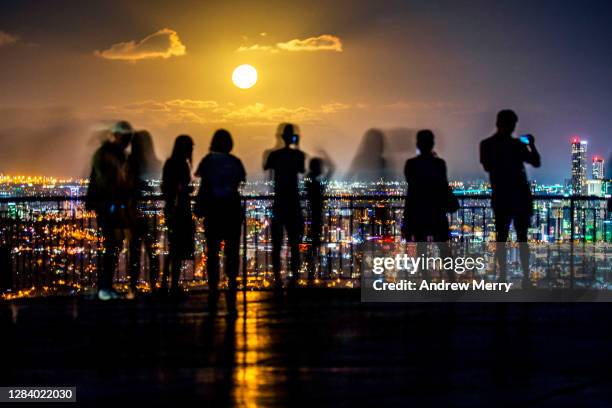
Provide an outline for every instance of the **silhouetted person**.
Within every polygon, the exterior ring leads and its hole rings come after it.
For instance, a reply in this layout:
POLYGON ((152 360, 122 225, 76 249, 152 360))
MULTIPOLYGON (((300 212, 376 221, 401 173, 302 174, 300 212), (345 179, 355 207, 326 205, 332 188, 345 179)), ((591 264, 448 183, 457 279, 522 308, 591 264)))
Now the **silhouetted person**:
POLYGON ((163 284, 165 288, 169 274, 171 278, 171 293, 176 294, 180 292, 178 284, 183 261, 193 260, 194 254, 195 227, 192 215, 190 195, 193 189, 190 185, 191 181, 191 168, 193 148, 194 143, 191 137, 187 135, 181 135, 176 138, 171 157, 164 163, 161 187, 165 202, 164 213, 168 229, 169 255, 164 267, 164 280, 163 284))
POLYGON ((139 131, 134 134, 131 143, 131 152, 128 158, 128 180, 131 189, 130 206, 130 244, 129 248, 130 288, 127 298, 133 298, 136 293, 136 287, 141 265, 141 248, 144 243, 146 256, 149 258, 150 290, 155 293, 159 270, 159 258, 155 248, 157 237, 157 231, 154 217, 147 217, 139 207, 145 195, 152 193, 152 189, 147 182, 159 178, 161 171, 161 163, 155 155, 152 137, 148 131, 139 131))
POLYGON ((310 214, 310 227, 308 231, 308 237, 311 243, 309 254, 309 264, 308 279, 311 280, 315 278, 315 262, 318 258, 320 253, 321 239, 323 220, 324 194, 325 190, 324 181, 329 180, 333 174, 334 168, 328 157, 322 158, 317 157, 310 160, 309 165, 309 171, 306 176, 305 180, 305 184, 310 214), (324 167, 328 167, 325 176, 323 172, 324 167))
MULTIPOLYGON (((450 250, 447 244, 449 237, 449 226, 447 213, 456 211, 455 199, 449 186, 445 161, 437 156, 433 150, 434 144, 434 134, 429 130, 422 130, 417 133, 417 147, 420 153, 417 157, 407 160, 403 169, 408 186, 404 212, 403 233, 405 240, 421 243, 431 241, 444 244, 439 245, 442 259, 450 255, 450 250)), ((419 256, 424 249, 423 244, 417 248, 419 256)), ((449 278, 454 279, 453 271, 449 271, 449 278)))
POLYGON ((214 133, 210 147, 210 152, 202 160, 198 167, 195 176, 202 178, 196 202, 197 215, 204 216, 204 222, 207 250, 207 271, 209 286, 209 307, 215 310, 218 297, 218 285, 220 277, 219 264, 219 253, 222 240, 225 244, 224 249, 226 259, 226 272, 229 282, 229 288, 226 298, 228 313, 236 313, 236 305, 237 277, 239 269, 239 259, 240 239, 243 216, 239 187, 246 179, 246 173, 242 162, 236 157, 230 154, 233 147, 233 142, 230 133, 224 129, 219 129, 214 133))
POLYGON ((104 252, 102 269, 98 271, 98 297, 102 300, 117 299, 118 295, 112 288, 114 273, 126 233, 128 222, 127 206, 129 197, 129 185, 127 181, 126 160, 125 151, 131 140, 134 131, 128 122, 123 121, 118 123, 111 129, 112 139, 104 142, 100 148, 96 151, 93 157, 86 205, 87 209, 95 211, 97 216, 97 226, 101 228, 104 241, 104 252))
POLYGON ((271 231, 273 248, 272 253, 273 267, 277 289, 282 287, 280 274, 281 260, 280 255, 283 238, 283 228, 287 231, 291 254, 292 283, 296 283, 300 261, 299 245, 303 229, 303 219, 298 190, 298 175, 305 172, 305 156, 303 152, 290 146, 298 144, 299 138, 292 124, 286 124, 283 129, 282 136, 285 146, 270 153, 264 165, 264 170, 272 170, 274 174, 274 199, 272 213, 271 231))
POLYGON ((498 244, 496 252, 500 273, 500 279, 506 279, 506 249, 505 244, 508 238, 510 225, 513 221, 519 243, 521 263, 524 275, 523 282, 525 286, 530 286, 529 273, 529 248, 527 244, 527 235, 533 208, 531 191, 525 170, 524 163, 528 163, 536 167, 540 167, 540 156, 535 146, 533 135, 527 135, 527 144, 518 139, 512 137, 519 117, 511 110, 503 110, 498 113, 496 122, 497 132, 492 136, 482 141, 480 145, 480 160, 485 170, 489 173, 492 192, 492 206, 495 216, 496 235, 498 244))
POLYGON ((349 179, 353 181, 362 181, 369 182, 378 181, 381 179, 386 179, 388 175, 388 165, 384 155, 385 144, 383 131, 377 129, 369 129, 363 137, 359 147, 349 169, 349 179))

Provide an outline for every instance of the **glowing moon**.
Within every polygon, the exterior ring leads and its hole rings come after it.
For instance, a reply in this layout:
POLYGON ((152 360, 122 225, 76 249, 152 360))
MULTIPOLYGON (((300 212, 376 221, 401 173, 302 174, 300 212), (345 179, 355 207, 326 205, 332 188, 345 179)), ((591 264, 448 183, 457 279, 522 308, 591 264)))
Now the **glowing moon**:
POLYGON ((232 75, 232 81, 237 87, 242 89, 246 89, 250 88, 256 84, 258 77, 256 69, 252 66, 247 64, 243 64, 235 68, 232 75))

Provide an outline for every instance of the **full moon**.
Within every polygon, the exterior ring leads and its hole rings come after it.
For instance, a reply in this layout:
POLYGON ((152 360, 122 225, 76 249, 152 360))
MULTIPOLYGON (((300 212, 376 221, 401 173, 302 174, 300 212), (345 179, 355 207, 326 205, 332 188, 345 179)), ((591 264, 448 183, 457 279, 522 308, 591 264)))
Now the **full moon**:
POLYGON ((246 89, 250 88, 256 84, 258 77, 256 69, 252 66, 247 64, 243 64, 235 68, 232 75, 232 81, 237 87, 242 89, 246 89))

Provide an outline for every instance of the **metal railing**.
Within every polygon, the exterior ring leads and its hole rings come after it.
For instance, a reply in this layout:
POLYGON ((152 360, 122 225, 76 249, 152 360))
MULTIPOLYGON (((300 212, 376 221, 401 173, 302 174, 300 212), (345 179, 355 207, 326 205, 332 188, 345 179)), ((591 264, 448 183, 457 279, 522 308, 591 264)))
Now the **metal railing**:
MULTIPOLYGON (((25 293, 30 292, 79 291, 95 286, 97 272, 101 265, 103 247, 94 214, 85 210, 82 197, 2 197, 0 201, 0 290, 25 293)), ((364 244, 374 242, 384 245, 400 244, 404 201, 405 196, 388 194, 372 195, 347 195, 326 196, 321 248, 314 258, 306 257, 310 244, 308 239, 309 219, 305 217, 305 232, 301 247, 304 263, 299 275, 305 277, 309 267, 314 269, 318 281, 323 281, 330 285, 350 285, 359 277, 364 244)), ((587 242, 599 243, 612 241, 612 227, 604 198, 580 196, 535 196, 534 211, 529 236, 530 241, 562 243, 587 242)), ((245 213, 241 254, 241 287, 264 288, 272 283, 271 238, 270 227, 272 195, 242 197, 245 213)), ((494 217, 487 195, 458 195, 460 210, 450 216, 452 241, 483 243, 494 241, 494 217)), ((150 259, 157 259, 162 266, 166 256, 167 240, 162 208, 164 203, 155 195, 142 202, 142 209, 148 218, 150 231, 154 236, 153 257, 142 256, 141 285, 146 289, 150 259)), ((182 273, 182 281, 187 287, 205 285, 205 239, 202 222, 197 220, 195 262, 186 265, 182 273)), ((115 281, 120 284, 127 283, 126 258, 124 253, 120 258, 115 281)), ((282 253, 286 263, 289 251, 284 249, 282 253)), ((304 200, 304 212, 308 215, 308 203, 304 200)))

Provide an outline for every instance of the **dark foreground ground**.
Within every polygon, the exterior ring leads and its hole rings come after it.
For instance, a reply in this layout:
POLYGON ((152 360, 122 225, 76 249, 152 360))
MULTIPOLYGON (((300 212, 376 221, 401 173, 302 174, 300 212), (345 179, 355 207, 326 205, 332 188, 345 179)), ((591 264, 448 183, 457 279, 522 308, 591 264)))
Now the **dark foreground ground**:
POLYGON ((245 316, 241 297, 239 318, 231 320, 222 313, 214 317, 204 310, 205 292, 175 304, 145 298, 134 301, 119 300, 105 303, 81 298, 40 298, 0 304, 2 348, 0 385, 31 385, 76 386, 80 404, 105 406, 124 403, 134 406, 204 406, 392 406, 611 406, 612 400, 612 304, 361 304, 358 290, 302 290, 276 302, 270 292, 248 292, 245 316))

